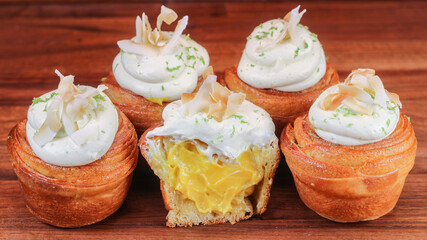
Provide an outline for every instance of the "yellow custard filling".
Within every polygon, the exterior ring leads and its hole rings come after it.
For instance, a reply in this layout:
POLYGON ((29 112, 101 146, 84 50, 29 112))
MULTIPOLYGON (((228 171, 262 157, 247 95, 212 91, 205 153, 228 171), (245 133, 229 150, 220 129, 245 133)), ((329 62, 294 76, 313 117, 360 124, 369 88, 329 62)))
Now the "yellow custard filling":
POLYGON ((263 174, 258 170, 255 157, 262 153, 259 148, 250 149, 240 154, 235 163, 223 163, 219 158, 209 159, 204 153, 199 151, 196 146, 194 141, 185 141, 175 144, 167 153, 167 166, 169 173, 169 181, 172 188, 182 193, 183 197, 194 201, 198 211, 202 213, 213 212, 220 212, 224 214, 230 211, 237 204, 253 193, 255 185, 262 180, 263 174))
POLYGON ((170 97, 161 98, 153 97, 150 97, 146 98, 146 99, 152 102, 156 103, 160 105, 163 105, 163 102, 167 101, 169 98, 170 97))

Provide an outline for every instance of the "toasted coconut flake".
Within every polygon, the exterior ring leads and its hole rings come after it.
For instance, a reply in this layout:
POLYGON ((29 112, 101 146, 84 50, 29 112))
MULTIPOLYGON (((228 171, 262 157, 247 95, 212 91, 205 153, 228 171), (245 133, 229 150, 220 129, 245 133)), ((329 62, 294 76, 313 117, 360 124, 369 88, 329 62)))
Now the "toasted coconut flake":
POLYGON ((361 75, 367 77, 376 75, 375 74, 375 70, 373 69, 364 69, 360 68, 355 70, 354 70, 350 73, 349 77, 351 77, 355 75, 361 75))
POLYGON ((289 36, 292 38, 295 38, 295 29, 300 21, 303 15, 306 11, 305 9, 301 12, 299 12, 300 6, 299 4, 299 6, 290 11, 283 19, 285 20, 285 23, 283 31, 274 39, 272 39, 270 43, 269 43, 264 46, 259 47, 256 51, 258 52, 262 52, 272 47, 289 36))
POLYGON ((78 88, 73 84, 74 76, 63 76, 58 70, 54 70, 60 78, 57 92, 60 94, 52 98, 47 104, 47 116, 41 127, 36 133, 34 137, 35 142, 41 146, 51 141, 63 127, 67 134, 75 143, 80 145, 96 136, 97 139, 97 134, 93 133, 94 128, 81 131, 80 127, 85 128, 90 119, 88 118, 87 113, 96 114, 94 110, 97 106, 97 102, 92 98, 107 88, 105 85, 101 85, 96 89, 88 87, 82 88, 78 88), (90 136, 85 135, 90 134, 90 136))
POLYGON ((204 72, 202 76, 203 80, 204 80, 210 75, 214 75, 213 67, 211 66, 209 66, 204 72))
POLYGON ((117 42, 119 48, 126 52, 140 55, 155 56, 168 53, 178 42, 180 36, 186 27, 188 20, 188 16, 184 16, 178 23, 171 39, 167 39, 161 30, 161 26, 163 22, 169 25, 177 19, 177 14, 172 10, 162 5, 161 11, 157 18, 156 28, 152 29, 147 16, 144 12, 141 17, 138 16, 135 23, 136 27, 136 37, 131 40, 121 40, 117 42))
POLYGON ((120 49, 121 49, 126 52, 132 53, 140 55, 153 56, 158 56, 160 53, 160 49, 148 44, 140 43, 142 44, 136 44, 131 40, 121 40, 117 42, 117 43, 120 49))
POLYGON ((161 51, 162 54, 167 54, 178 42, 179 38, 182 34, 186 27, 188 23, 188 16, 184 16, 181 20, 179 20, 172 37, 164 47, 161 51))
POLYGON ((342 102, 347 96, 343 94, 339 93, 334 93, 336 94, 331 94, 326 97, 324 102, 323 105, 324 110, 331 111, 329 110, 334 110, 339 107, 342 103, 342 102))
POLYGON ((366 92, 360 88, 356 87, 357 86, 338 85, 340 93, 350 97, 353 97, 361 101, 368 102, 370 102, 372 99, 370 95, 366 92))
POLYGON ((220 122, 225 119, 228 118, 237 112, 238 108, 245 98, 245 95, 240 93, 233 93, 223 86, 216 82, 216 76, 212 75, 208 75, 206 79, 201 86, 199 90, 193 98, 190 94, 183 94, 181 98, 183 104, 181 107, 181 113, 184 115, 191 116, 199 112, 206 112, 208 117, 213 117, 215 120, 220 122))
POLYGON ((235 114, 238 110, 238 107, 242 104, 245 99, 246 95, 242 93, 233 93, 228 97, 227 106, 224 115, 225 120, 235 114))
POLYGON ((158 16, 157 21, 157 28, 161 33, 161 26, 163 22, 164 22, 169 25, 176 20, 178 16, 177 16, 176 12, 171 9, 166 7, 163 4, 161 7, 161 12, 158 16))
POLYGON ((375 93, 374 103, 379 105, 383 107, 385 110, 387 107, 387 105, 386 105, 388 98, 387 96, 383 85, 382 82, 378 76, 373 76, 368 78, 369 84, 370 82, 371 87, 375 93))
POLYGON ((42 146, 49 142, 56 136, 57 132, 51 130, 48 125, 46 121, 45 121, 41 127, 36 133, 33 138, 37 145, 42 146))
POLYGON ((181 97, 181 100, 183 104, 184 104, 192 100, 195 96, 195 94, 191 93, 183 93, 181 97))
POLYGON ((373 111, 357 103, 357 101, 367 104, 368 106, 374 104, 378 105, 386 109, 388 101, 394 102, 401 107, 401 104, 397 95, 398 94, 392 94, 385 90, 381 79, 375 75, 375 70, 371 69, 356 69, 358 70, 353 70, 347 78, 344 84, 338 85, 339 93, 330 94, 326 96, 321 106, 325 110, 335 110, 339 105, 344 104, 351 108, 354 111, 361 114, 371 114, 373 111))
POLYGON ((401 109, 402 105, 400 101, 400 99, 398 95, 394 93, 391 93, 386 90, 386 93, 390 100, 396 104, 397 104, 401 109))
POLYGON ((346 98, 343 100, 343 104, 347 105, 350 109, 361 114, 370 115, 372 114, 372 110, 369 109, 359 104, 352 98, 346 98))
MULTIPOLYGON (((292 11, 289 11, 283 18, 284 21, 289 22, 290 20, 291 15, 292 11)), ((299 5, 298 8, 300 7, 299 5)))

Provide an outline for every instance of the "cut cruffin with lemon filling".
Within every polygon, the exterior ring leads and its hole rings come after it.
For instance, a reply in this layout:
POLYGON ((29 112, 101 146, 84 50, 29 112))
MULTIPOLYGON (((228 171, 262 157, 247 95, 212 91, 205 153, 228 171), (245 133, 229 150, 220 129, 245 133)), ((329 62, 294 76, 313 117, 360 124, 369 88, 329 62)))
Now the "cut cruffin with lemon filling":
MULTIPOLYGON (((274 175, 279 162, 280 156, 277 139, 269 145, 253 150, 252 148, 251 153, 256 165, 256 170, 261 176, 260 181, 247 189, 243 193, 238 195, 232 202, 232 206, 231 210, 224 213, 217 211, 207 212, 203 213, 199 211, 194 201, 185 197, 182 192, 174 189, 171 185, 169 167, 167 162, 168 152, 178 143, 170 137, 158 136, 147 141, 146 134, 154 128, 150 128, 141 138, 139 144, 142 154, 147 161, 154 172, 160 179, 161 189, 166 209, 169 211, 166 225, 170 227, 182 226, 205 225, 223 223, 229 222, 233 224, 241 220, 245 220, 256 214, 261 214, 265 212, 269 198, 274 175)), ((204 148, 206 144, 200 141, 192 141, 199 148, 204 148)), ((226 162, 223 156, 217 156, 217 161, 223 164, 226 162)))
POLYGON ((229 222, 233 224, 241 220, 248 219, 254 214, 261 214, 265 212, 269 197, 274 174, 280 159, 278 140, 274 133, 274 124, 268 114, 264 110, 245 100, 245 95, 241 93, 233 93, 216 82, 216 76, 212 75, 212 70, 208 69, 205 74, 206 78, 196 94, 182 94, 182 100, 171 103, 163 112, 164 124, 148 129, 141 138, 139 144, 142 154, 154 172, 161 179, 161 188, 165 205, 169 212, 167 216, 167 227, 214 224, 229 222))

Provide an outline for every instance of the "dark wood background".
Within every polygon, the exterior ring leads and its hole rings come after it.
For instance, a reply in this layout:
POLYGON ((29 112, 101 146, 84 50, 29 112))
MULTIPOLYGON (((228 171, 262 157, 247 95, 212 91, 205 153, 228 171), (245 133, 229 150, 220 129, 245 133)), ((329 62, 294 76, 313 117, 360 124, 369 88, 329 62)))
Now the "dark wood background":
POLYGON ((410 116, 418 139, 418 150, 414 168, 408 177, 399 202, 391 213, 375 221, 351 224, 340 224, 323 219, 306 207, 299 198, 289 171, 284 163, 280 165, 273 187, 268 210, 261 217, 238 223, 199 227, 170 229, 165 226, 166 211, 163 206, 158 180, 143 163, 138 167, 126 202, 116 213, 98 224, 78 229, 60 229, 46 225, 36 220, 27 210, 7 152, 6 141, 10 129, 20 120, 24 118, 33 97, 38 96, 57 87, 58 79, 53 72, 57 68, 64 74, 76 75, 76 83, 94 85, 111 70, 112 60, 119 50, 116 41, 134 36, 134 18, 145 10, 153 24, 160 8, 160 3, 147 1, 126 3, 77 0, 67 1, 22 1, 0 0, 0 239, 86 238, 121 239, 130 238, 161 238, 270 239, 284 238, 297 239, 427 239, 427 40, 427 2, 405 1, 345 1, 271 2, 181 1, 167 1, 167 6, 173 8, 180 16, 189 15, 189 24, 186 33, 207 48, 215 70, 220 72, 238 62, 248 36, 254 27, 264 21, 282 16, 300 3, 307 11, 302 20, 319 38, 331 63, 338 70, 342 81, 351 70, 360 67, 375 68, 388 90, 399 94, 403 103, 403 112, 410 116))

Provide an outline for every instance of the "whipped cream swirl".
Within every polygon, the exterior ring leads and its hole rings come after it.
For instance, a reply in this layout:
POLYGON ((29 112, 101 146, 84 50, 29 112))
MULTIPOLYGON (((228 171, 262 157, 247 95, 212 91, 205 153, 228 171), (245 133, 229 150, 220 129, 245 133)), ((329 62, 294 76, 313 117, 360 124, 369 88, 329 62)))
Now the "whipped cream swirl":
POLYGON ((115 107, 107 96, 102 92, 108 87, 101 85, 96 88, 88 86, 77 86, 73 85, 74 75, 64 76, 57 70, 55 71, 61 78, 58 89, 45 94, 38 98, 34 98, 33 103, 28 109, 26 131, 28 141, 35 154, 44 161, 48 163, 60 166, 79 166, 91 163, 102 157, 108 150, 112 144, 118 129, 118 114, 115 107))
POLYGON ((338 144, 345 145, 359 145, 371 143, 379 141, 390 135, 394 130, 399 120, 401 103, 398 96, 385 90, 381 80, 372 69, 358 69, 351 73, 344 83, 337 84, 324 91, 317 99, 309 110, 309 119, 318 135, 325 140, 338 144))
POLYGON ((299 13, 299 6, 286 15, 284 19, 274 19, 263 23, 256 27, 252 33, 247 38, 247 43, 238 66, 237 73, 241 80, 253 87, 263 89, 268 88, 291 92, 304 90, 316 84, 326 74, 326 61, 324 52, 316 34, 311 33, 306 26, 298 24, 306 9, 299 13))
POLYGON ((129 40, 122 40, 117 43, 121 51, 114 59, 112 67, 115 78, 120 86, 146 98, 151 101, 161 103, 164 101, 171 101, 179 99, 182 93, 191 93, 196 87, 198 79, 202 74, 209 64, 210 59, 206 49, 194 41, 187 35, 181 35, 188 24, 188 16, 184 16, 181 20, 179 20, 174 32, 162 31, 161 28, 162 22, 170 24, 177 19, 176 13, 170 9, 162 6, 160 14, 157 19, 157 28, 152 30, 147 16, 143 13, 142 18, 138 16, 136 20, 136 36, 129 40))
POLYGON ((212 159, 214 154, 221 156, 225 156, 231 159, 235 159, 243 152, 254 146, 262 147, 277 139, 275 135, 275 127, 268 113, 261 108, 244 99, 245 95, 240 93, 233 93, 216 82, 216 76, 210 75, 204 82, 199 91, 193 99, 188 101, 187 97, 183 96, 182 100, 175 101, 165 107, 163 113, 164 125, 153 130, 147 134, 147 139, 157 136, 171 136, 177 141, 197 139, 207 144, 207 149, 198 149, 212 159))

